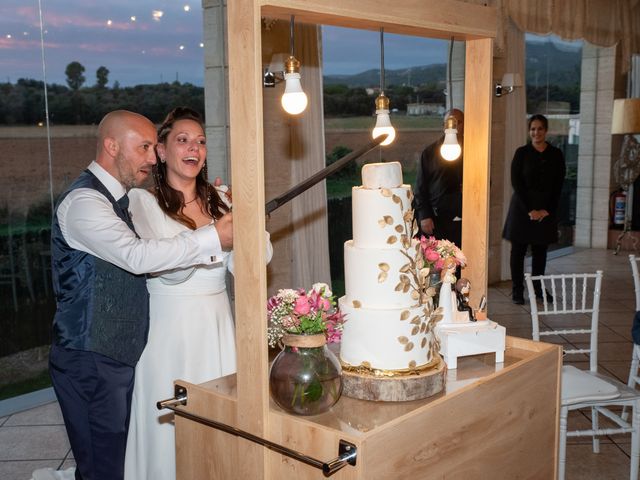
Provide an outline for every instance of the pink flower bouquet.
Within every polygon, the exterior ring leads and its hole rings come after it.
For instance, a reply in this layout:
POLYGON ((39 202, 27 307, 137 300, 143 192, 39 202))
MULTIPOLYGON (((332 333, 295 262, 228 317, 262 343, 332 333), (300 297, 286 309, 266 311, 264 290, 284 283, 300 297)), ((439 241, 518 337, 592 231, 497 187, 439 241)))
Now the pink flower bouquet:
POLYGON ((276 295, 269 298, 267 306, 268 326, 268 339, 270 347, 274 347, 285 334, 325 334, 328 343, 338 343, 341 339, 342 330, 345 319, 344 315, 337 309, 335 299, 328 285, 321 283, 315 283, 309 291, 302 289, 295 290, 291 289, 280 289, 276 295))
POLYGON ((446 264, 453 262, 458 267, 465 267, 467 262, 464 253, 454 243, 447 240, 437 240, 432 236, 430 237, 422 237, 420 240, 420 249, 426 266, 433 272, 438 272, 442 270, 446 264))

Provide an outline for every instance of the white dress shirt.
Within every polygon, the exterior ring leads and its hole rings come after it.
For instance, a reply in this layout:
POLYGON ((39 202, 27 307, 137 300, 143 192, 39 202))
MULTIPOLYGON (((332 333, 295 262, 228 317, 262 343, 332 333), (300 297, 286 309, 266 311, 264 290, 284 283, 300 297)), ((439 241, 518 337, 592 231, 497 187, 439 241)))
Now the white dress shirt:
MULTIPOLYGON (((223 253, 216 229, 213 225, 202 227, 194 231, 186 231, 173 238, 157 239, 140 239, 115 212, 110 201, 98 191, 88 188, 78 188, 69 193, 57 209, 57 218, 63 236, 70 247, 93 255, 132 273, 137 274, 156 272, 198 265, 208 265, 218 261, 218 257, 223 253)), ((108 190, 117 202, 127 193, 121 183, 94 161, 87 167, 108 190)))
MULTIPOLYGON (((159 206, 156 197, 146 190, 134 188, 129 191, 130 206, 129 208, 136 231, 140 237, 149 239, 170 238, 180 234, 185 231, 190 231, 188 227, 169 217, 159 206)), ((162 283, 174 285, 184 282, 189 279, 198 268, 215 268, 226 267, 233 275, 234 271, 234 261, 235 255, 233 251, 225 252, 217 256, 219 262, 206 266, 198 265, 186 269, 182 268, 153 273, 160 274, 159 278, 162 283)), ((272 259, 273 249, 270 240, 270 234, 265 231, 266 259, 267 264, 272 259)), ((232 206, 226 194, 228 187, 224 186, 215 187, 219 192, 220 198, 230 210, 232 206)))

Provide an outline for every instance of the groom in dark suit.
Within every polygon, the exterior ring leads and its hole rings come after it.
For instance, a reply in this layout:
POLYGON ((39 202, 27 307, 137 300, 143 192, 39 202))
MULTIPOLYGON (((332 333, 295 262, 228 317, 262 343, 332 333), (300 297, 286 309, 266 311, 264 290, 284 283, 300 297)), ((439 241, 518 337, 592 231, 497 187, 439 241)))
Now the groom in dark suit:
POLYGON ((57 307, 53 323, 53 343, 50 355, 50 371, 77 466, 76 480, 118 480, 123 478, 125 451, 135 366, 146 343, 148 328, 148 295, 144 273, 213 263, 221 252, 232 247, 232 218, 230 212, 214 224, 171 239, 142 240, 137 236, 128 211, 128 190, 146 180, 155 162, 156 131, 152 123, 143 116, 127 111, 115 111, 106 115, 99 126, 96 159, 59 198, 52 221, 52 275, 57 307))

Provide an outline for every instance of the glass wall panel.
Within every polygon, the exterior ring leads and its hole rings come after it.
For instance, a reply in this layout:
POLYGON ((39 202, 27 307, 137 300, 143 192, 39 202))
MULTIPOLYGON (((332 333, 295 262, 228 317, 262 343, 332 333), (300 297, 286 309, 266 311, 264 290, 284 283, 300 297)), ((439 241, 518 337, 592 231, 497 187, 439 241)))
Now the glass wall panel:
POLYGON ((157 123, 175 106, 186 105, 204 113, 203 19, 201 2, 154 0, 91 2, 76 0, 42 0, 38 2, 3 0, 0 7, 0 222, 0 401, 48 386, 47 361, 55 303, 50 280, 50 230, 52 209, 56 199, 95 156, 97 125, 105 113, 117 109, 128 109, 144 114, 157 123))
MULTIPOLYGON (((418 162, 423 149, 442 135, 443 115, 448 106, 447 95, 447 67, 449 41, 389 34, 384 33, 384 92, 390 101, 390 120, 396 131, 396 139, 391 145, 375 149, 347 167, 327 179, 327 192, 331 272, 333 291, 340 295, 344 293, 344 276, 343 247, 345 241, 352 238, 351 211, 351 187, 361 184, 361 164, 365 162, 384 161, 399 161, 402 165, 405 184, 415 185, 418 162)), ((322 38, 326 161, 330 164, 369 142, 376 121, 375 100, 380 91, 380 32, 322 26, 322 38)), ((463 90, 463 73, 457 80, 463 90)), ((463 72, 464 62, 463 56, 460 68, 463 72)), ((462 109, 462 105, 453 106, 462 109)))
POLYGON ((582 58, 582 41, 564 41, 554 36, 542 36, 526 34, 526 81, 527 111, 528 115, 539 114, 545 115, 549 121, 548 141, 563 151, 567 169, 559 209, 559 240, 557 244, 550 246, 551 250, 572 246, 574 241, 579 136, 580 128, 580 93, 582 58))

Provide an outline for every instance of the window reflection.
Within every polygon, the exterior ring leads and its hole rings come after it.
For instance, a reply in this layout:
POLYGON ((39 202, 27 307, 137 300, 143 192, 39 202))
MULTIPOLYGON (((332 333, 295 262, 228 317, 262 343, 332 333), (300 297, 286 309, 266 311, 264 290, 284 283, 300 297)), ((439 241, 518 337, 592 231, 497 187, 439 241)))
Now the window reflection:
POLYGON ((109 111, 122 108, 137 111, 158 123, 175 105, 186 105, 204 114, 203 8, 165 0, 128 2, 115 0, 98 4, 75 0, 60 2, 48 0, 26 4, 21 0, 4 0, 0 6, 0 64, 4 65, 0 82, 0 258, 0 401, 48 386, 47 359, 51 335, 51 323, 55 307, 50 277, 50 230, 52 206, 56 198, 91 161, 95 153, 96 124, 109 111))

